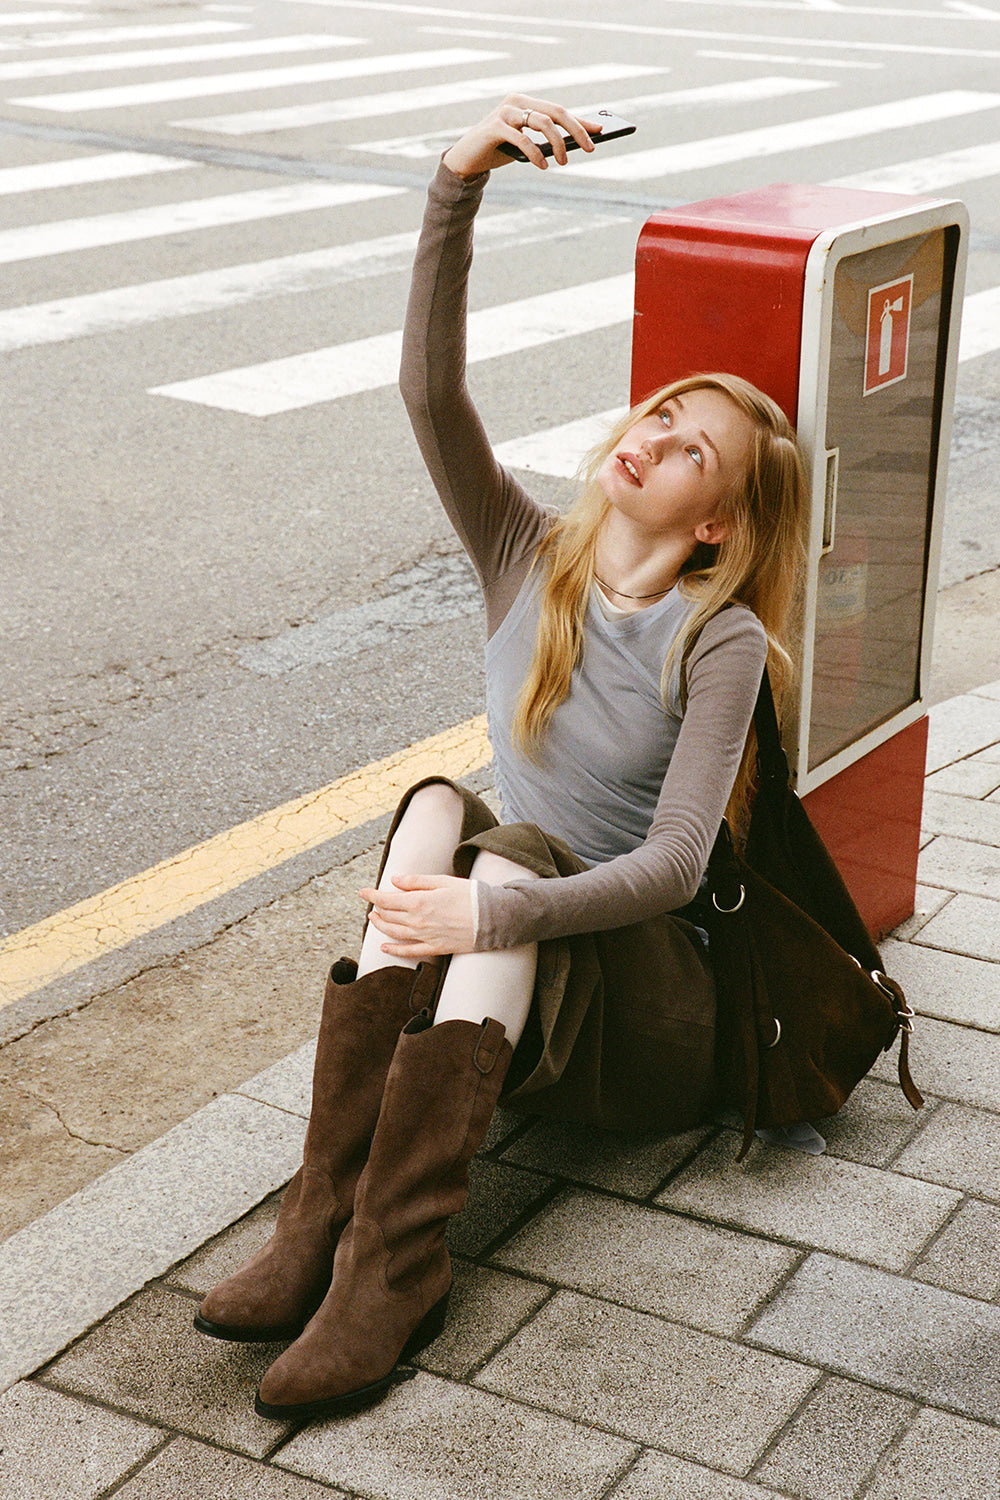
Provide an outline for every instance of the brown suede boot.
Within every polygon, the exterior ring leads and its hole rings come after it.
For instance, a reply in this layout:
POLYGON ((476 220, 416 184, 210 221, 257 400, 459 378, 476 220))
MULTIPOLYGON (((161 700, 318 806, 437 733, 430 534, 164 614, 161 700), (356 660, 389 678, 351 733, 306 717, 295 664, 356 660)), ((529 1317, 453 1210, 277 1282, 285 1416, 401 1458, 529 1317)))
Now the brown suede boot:
POLYGON ((448 1218, 464 1205, 468 1188, 468 1166, 489 1125, 513 1053, 500 1023, 489 1018, 480 1025, 458 1019, 434 1026, 421 1016, 403 1028, 390 1069, 369 1158, 358 1184, 354 1214, 338 1245, 330 1291, 300 1338, 268 1369, 254 1403, 258 1415, 283 1419, 342 1414, 369 1406, 402 1377, 396 1362, 414 1355, 441 1332, 451 1283, 451 1264, 444 1237, 448 1218))
POLYGON ((194 1319, 196 1329, 212 1336, 246 1343, 296 1338, 329 1289, 337 1240, 352 1211, 355 1189, 368 1152, 391 1059, 402 1027, 433 1000, 440 975, 439 966, 423 964, 415 970, 398 965, 379 969, 356 981, 356 964, 344 958, 333 966, 327 981, 313 1077, 312 1104, 302 1165, 288 1185, 271 1240, 238 1272, 207 1295, 194 1319))

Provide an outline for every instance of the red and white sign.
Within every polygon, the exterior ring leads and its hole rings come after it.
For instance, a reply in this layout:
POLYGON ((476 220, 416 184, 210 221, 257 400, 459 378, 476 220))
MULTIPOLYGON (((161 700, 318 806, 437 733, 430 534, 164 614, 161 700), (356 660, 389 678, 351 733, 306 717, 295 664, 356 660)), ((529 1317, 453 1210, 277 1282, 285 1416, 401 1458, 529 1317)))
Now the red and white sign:
POLYGON ((868 293, 868 309, 864 396, 904 379, 907 373, 909 337, 913 274, 873 288, 868 293))

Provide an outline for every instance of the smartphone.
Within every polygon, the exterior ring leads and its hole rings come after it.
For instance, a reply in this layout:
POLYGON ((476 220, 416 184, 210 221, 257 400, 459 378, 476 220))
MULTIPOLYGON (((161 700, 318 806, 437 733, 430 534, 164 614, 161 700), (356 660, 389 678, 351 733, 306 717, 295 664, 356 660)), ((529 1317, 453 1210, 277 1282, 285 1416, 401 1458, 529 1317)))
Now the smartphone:
MULTIPOLYGON (((591 135, 595 146, 610 140, 631 134, 636 131, 636 125, 604 109, 586 112, 587 118, 602 122, 602 130, 591 135)), ((543 156, 550 157, 553 153, 552 143, 540 132, 532 129, 523 132, 539 146, 543 156)), ((521 149, 511 143, 501 142, 497 148, 517 161, 526 162, 530 160, 521 149)), ((567 151, 580 149, 578 141, 561 130, 567 151)))

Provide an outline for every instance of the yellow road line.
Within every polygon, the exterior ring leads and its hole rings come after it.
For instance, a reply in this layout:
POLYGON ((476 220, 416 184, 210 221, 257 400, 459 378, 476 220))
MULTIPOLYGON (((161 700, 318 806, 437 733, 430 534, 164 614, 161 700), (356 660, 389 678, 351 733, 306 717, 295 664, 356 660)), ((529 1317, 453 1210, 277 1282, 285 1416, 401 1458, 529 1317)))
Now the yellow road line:
POLYGON ((125 881, 13 935, 0 943, 0 1008, 26 996, 223 895, 301 853, 391 810, 407 786, 432 773, 458 778, 485 766, 491 757, 484 716, 479 716, 350 774, 313 793, 280 806, 182 852, 125 881))

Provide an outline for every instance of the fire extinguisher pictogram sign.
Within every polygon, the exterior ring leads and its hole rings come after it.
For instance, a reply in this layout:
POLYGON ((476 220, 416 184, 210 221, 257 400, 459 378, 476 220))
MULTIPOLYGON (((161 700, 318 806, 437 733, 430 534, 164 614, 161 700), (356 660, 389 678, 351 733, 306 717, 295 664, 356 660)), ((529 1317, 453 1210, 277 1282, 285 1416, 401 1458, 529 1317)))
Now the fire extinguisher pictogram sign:
POLYGON ((904 379, 907 373, 913 274, 873 288, 868 292, 868 311, 864 390, 865 396, 904 379))

